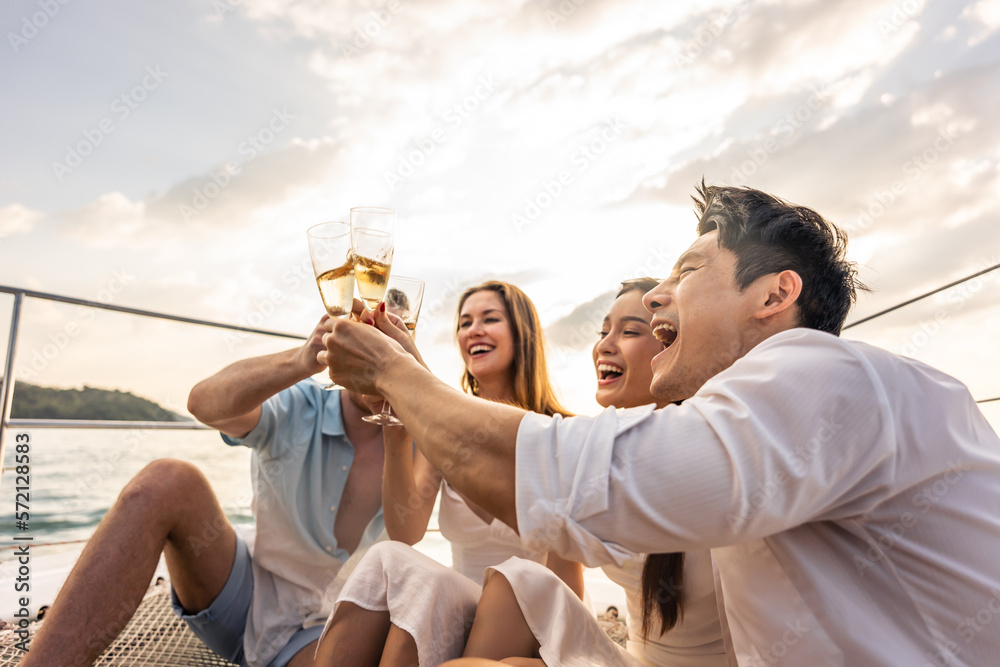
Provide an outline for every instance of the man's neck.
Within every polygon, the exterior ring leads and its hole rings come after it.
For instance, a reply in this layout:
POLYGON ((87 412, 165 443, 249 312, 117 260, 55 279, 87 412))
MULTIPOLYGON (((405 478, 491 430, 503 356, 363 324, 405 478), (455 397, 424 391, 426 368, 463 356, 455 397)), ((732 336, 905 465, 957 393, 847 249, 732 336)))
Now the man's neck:
POLYGON ((375 441, 381 442, 381 434, 382 426, 363 421, 362 417, 371 413, 361 408, 352 400, 348 392, 341 390, 340 395, 343 422, 345 434, 350 442, 356 446, 375 441))

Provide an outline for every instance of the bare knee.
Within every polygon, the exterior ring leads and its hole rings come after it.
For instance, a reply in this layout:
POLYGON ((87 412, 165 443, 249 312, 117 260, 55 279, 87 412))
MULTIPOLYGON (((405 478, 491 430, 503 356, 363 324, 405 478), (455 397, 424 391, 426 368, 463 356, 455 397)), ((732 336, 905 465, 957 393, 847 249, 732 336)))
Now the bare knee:
POLYGON ((480 601, 480 607, 489 606, 501 606, 507 608, 518 605, 517 597, 508 579, 500 572, 493 572, 485 586, 480 601))
POLYGON ((179 505, 197 501, 211 491, 208 481, 197 467, 188 462, 175 459, 158 459, 148 464, 128 482, 119 495, 118 504, 131 508, 149 512, 151 516, 161 516, 178 510, 179 505))

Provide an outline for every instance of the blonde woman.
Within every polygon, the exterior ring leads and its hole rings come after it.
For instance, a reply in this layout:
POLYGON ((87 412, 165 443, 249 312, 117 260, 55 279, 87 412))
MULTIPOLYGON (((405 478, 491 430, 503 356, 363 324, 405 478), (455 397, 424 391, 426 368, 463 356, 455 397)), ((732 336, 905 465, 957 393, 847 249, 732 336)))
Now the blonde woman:
MULTIPOLYGON (((393 541, 376 544, 362 559, 341 592, 317 652, 316 666, 435 665, 461 655, 480 595, 484 569, 516 555, 548 568, 578 596, 583 594, 582 566, 550 553, 535 553, 523 547, 516 532, 479 508, 448 485, 416 449, 404 428, 385 428, 386 457, 383 481, 383 506, 387 532, 393 541), (449 569, 409 547, 423 538, 439 489, 441 496, 439 519, 442 535, 452 543, 453 568, 449 569)), ((545 361, 544 338, 535 306, 519 288, 504 282, 491 281, 467 290, 460 298, 456 336, 465 367, 462 383, 464 391, 488 400, 505 402, 546 415, 569 414, 559 403, 550 384, 545 361)))

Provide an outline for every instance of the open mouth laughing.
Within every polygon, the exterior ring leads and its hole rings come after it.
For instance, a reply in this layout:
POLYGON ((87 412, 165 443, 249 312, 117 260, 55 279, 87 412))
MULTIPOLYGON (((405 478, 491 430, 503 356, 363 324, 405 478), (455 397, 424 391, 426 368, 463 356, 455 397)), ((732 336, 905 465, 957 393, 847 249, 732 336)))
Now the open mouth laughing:
POLYGON ((496 347, 489 345, 480 343, 474 345, 469 348, 469 355, 471 358, 475 358, 491 352, 496 347))
POLYGON ((653 330, 653 334, 663 345, 665 349, 669 348, 675 341, 678 335, 678 332, 676 326, 668 322, 662 322, 657 324, 653 330))
POLYGON ((599 381, 599 385, 603 385, 614 381, 621 377, 624 373, 624 369, 614 364, 607 362, 599 362, 597 365, 597 369, 599 381))

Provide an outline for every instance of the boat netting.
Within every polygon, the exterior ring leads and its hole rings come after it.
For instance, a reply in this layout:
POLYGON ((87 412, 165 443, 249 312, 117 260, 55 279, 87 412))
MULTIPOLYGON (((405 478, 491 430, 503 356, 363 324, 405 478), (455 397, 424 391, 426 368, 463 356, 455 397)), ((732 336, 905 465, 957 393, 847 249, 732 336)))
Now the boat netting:
MULTIPOLYGON (((93 664, 100 667, 117 666, 153 666, 162 667, 207 666, 229 666, 233 664, 216 655, 193 634, 184 621, 177 617, 170 605, 169 590, 158 587, 143 600, 132 619, 116 640, 93 664)), ((21 661, 24 652, 14 644, 20 640, 18 636, 5 631, 0 634, 0 667, 12 667, 21 661)))

